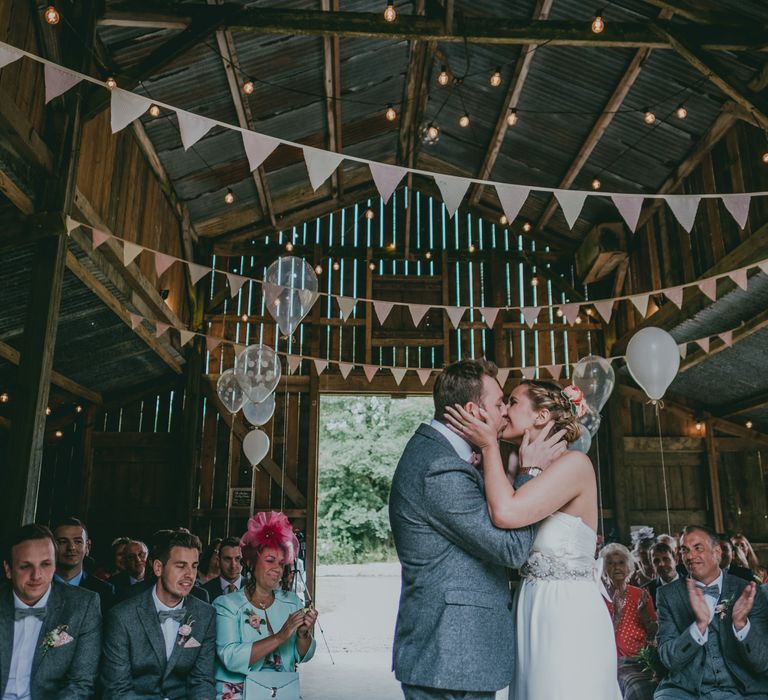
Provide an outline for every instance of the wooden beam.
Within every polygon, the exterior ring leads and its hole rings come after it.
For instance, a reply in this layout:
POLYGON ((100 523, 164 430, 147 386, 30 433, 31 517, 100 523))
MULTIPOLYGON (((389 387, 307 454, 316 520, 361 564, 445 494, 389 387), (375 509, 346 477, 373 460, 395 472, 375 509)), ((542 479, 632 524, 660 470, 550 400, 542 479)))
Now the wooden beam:
POLYGON ((52 172, 54 165, 53 154, 48 146, 32 126, 27 116, 17 106, 15 98, 3 88, 0 92, 0 136, 5 141, 28 163, 47 172, 52 172))
POLYGON ((743 24, 745 19, 743 16, 734 16, 734 12, 725 12, 721 10, 714 9, 708 9, 704 7, 696 7, 682 0, 645 0, 646 3, 653 6, 666 11, 669 15, 673 14, 679 17, 694 22, 707 25, 720 24, 725 26, 736 24, 743 24))
POLYGON ((32 196, 19 186, 14 178, 10 174, 9 170, 5 168, 3 163, 0 161, 0 192, 7 197, 14 206, 24 215, 29 215, 33 213, 35 209, 34 202, 32 196))
MULTIPOLYGON (((329 150, 338 153, 342 152, 343 144, 342 137, 340 55, 340 38, 336 35, 323 35, 324 71, 324 87, 327 134, 327 146, 329 150)), ((336 198, 342 194, 342 168, 336 168, 331 176, 331 195, 336 198)), ((339 12, 339 0, 321 0, 321 8, 323 12, 339 12)))
POLYGON ((744 399, 732 402, 723 406, 712 409, 712 413, 718 417, 724 417, 731 416, 743 413, 748 413, 768 407, 768 391, 762 391, 751 395, 744 399))
POLYGON ((630 527, 629 512, 630 501, 628 495, 631 491, 631 486, 628 482, 625 455, 625 442, 623 424, 623 416, 627 402, 623 398, 618 392, 614 392, 607 405, 606 413, 609 424, 609 450, 613 480, 613 509, 615 516, 615 521, 620 537, 624 538, 628 537, 630 527))
MULTIPOLYGON (((495 126, 484 160, 476 178, 483 180, 491 179, 491 174, 500 151, 509 126, 507 120, 511 110, 516 108, 529 72, 534 53, 538 47, 537 45, 524 45, 515 64, 514 72, 495 126)), ((537 0, 533 14, 533 20, 547 20, 554 0, 537 0)), ((484 185, 477 185, 473 187, 468 200, 470 206, 476 206, 480 201, 484 189, 484 185)))
POLYGON ((724 532, 723 510, 719 476, 719 457, 716 443, 715 430, 711 420, 707 419, 705 423, 705 442, 706 448, 712 508, 715 530, 718 532, 724 532))

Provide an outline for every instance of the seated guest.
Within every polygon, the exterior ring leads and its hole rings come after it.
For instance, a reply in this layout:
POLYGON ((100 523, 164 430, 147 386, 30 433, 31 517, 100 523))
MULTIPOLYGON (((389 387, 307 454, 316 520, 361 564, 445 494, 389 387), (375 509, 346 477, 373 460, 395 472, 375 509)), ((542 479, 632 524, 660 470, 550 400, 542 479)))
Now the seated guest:
POLYGON ((55 580, 74 586, 78 586, 94 592, 99 596, 102 615, 111 607, 114 599, 114 588, 108 583, 88 574, 83 567, 84 560, 90 550, 90 545, 85 525, 78 518, 69 517, 58 522, 54 529, 54 536, 57 544, 55 580))
POLYGON ((221 595, 239 591, 245 582, 242 576, 242 556, 239 538, 229 537, 220 542, 218 557, 219 563, 219 575, 202 586, 208 592, 210 603, 221 595))
MULTIPOLYGON (((722 554, 720 564, 720 568, 733 576, 749 581, 754 581, 759 585, 761 582, 749 568, 742 566, 735 560, 734 551, 738 551, 741 554, 740 550, 735 550, 728 535, 723 533, 718 534, 719 542, 722 554)), ((743 558, 738 561, 744 561, 743 558)))
POLYGON ((768 571, 761 565, 751 544, 745 535, 741 533, 738 533, 731 538, 733 546, 741 552, 746 559, 748 568, 752 570, 758 578, 762 584, 768 583, 768 571))
POLYGON ((656 577, 643 587, 648 591, 655 605, 657 602, 657 591, 662 586, 671 583, 679 578, 679 574, 676 567, 675 554, 671 547, 667 544, 663 542, 658 542, 651 549, 650 555, 656 577))
POLYGON ((113 561, 113 570, 111 575, 114 576, 125 571, 125 547, 131 542, 131 538, 127 537, 118 537, 112 541, 111 546, 113 561))
POLYGON ((655 544, 656 540, 650 537, 639 539, 632 553, 636 564, 636 569, 632 574, 629 583, 636 587, 641 587, 653 580, 655 573, 650 558, 650 549, 655 544))
POLYGON ((146 698, 189 698, 197 700, 213 700, 215 693, 213 682, 215 647, 215 613, 211 606, 190 596, 196 577, 201 545, 195 535, 166 530, 164 537, 156 539, 152 567, 157 582, 151 588, 113 607, 108 614, 104 637, 101 679, 104 689, 103 700, 146 698))
POLYGON ((216 579, 220 574, 220 561, 219 557, 220 553, 221 538, 216 538, 204 549, 201 555, 198 579, 202 586, 212 580, 216 579))
POLYGON ((633 569, 632 555, 626 547, 617 543, 612 543, 602 549, 600 555, 604 563, 604 578, 610 599, 607 603, 614 625, 618 659, 618 679, 620 688, 625 699, 639 700, 643 698, 652 698, 656 684, 653 680, 652 672, 643 670, 643 666, 636 658, 641 649, 650 641, 654 639, 657 627, 654 605, 648 592, 629 583, 633 569))
POLYGON ((123 556, 123 560, 124 570, 109 579, 109 581, 113 586, 117 599, 120 600, 124 599, 130 588, 143 581, 145 576, 148 551, 147 545, 143 542, 135 540, 131 540, 125 546, 123 556))
POLYGON ((765 698, 768 694, 768 605, 764 596, 758 594, 757 586, 723 572, 720 568, 721 551, 717 534, 705 526, 687 526, 681 539, 681 553, 690 575, 690 579, 680 579, 659 589, 657 596, 659 621, 658 644, 661 661, 669 672, 655 693, 655 700, 676 700, 698 698, 765 698))
POLYGON ((680 551, 679 550, 679 540, 675 536, 667 534, 661 534, 656 538, 656 542, 667 544, 671 547, 674 553, 677 564, 676 569, 678 573, 681 577, 687 577, 688 573, 682 560, 680 551))
POLYGON ((239 592, 221 596, 214 603, 217 613, 217 628, 216 637, 217 655, 216 676, 218 697, 230 700, 241 700, 245 691, 244 686, 253 684, 257 695, 265 689, 290 686, 291 697, 298 697, 298 675, 294 672, 298 663, 307 661, 313 656, 316 645, 311 633, 317 617, 316 611, 304 609, 295 593, 278 590, 285 563, 292 563, 299 545, 284 513, 258 513, 248 521, 248 530, 241 540, 243 555, 253 572, 252 577, 239 592))
POLYGON ((50 529, 29 523, 12 534, 4 553, 4 571, 11 581, 0 586, 0 696, 5 700, 47 700, 51 698, 74 700, 90 698, 94 690, 101 644, 101 616, 98 596, 90 591, 54 581, 56 544, 50 529))

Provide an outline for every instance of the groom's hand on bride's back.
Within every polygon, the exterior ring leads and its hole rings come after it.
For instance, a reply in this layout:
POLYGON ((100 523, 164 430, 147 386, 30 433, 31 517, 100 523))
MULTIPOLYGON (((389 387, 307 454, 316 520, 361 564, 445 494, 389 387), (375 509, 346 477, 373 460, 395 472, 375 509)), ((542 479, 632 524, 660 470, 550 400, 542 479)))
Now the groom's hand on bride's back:
POLYGON ((560 430, 551 435, 554 425, 554 421, 550 421, 544 427, 536 438, 531 441, 529 432, 526 430, 519 448, 519 466, 525 469, 536 467, 544 470, 566 452, 568 445, 564 438, 566 430, 560 430))

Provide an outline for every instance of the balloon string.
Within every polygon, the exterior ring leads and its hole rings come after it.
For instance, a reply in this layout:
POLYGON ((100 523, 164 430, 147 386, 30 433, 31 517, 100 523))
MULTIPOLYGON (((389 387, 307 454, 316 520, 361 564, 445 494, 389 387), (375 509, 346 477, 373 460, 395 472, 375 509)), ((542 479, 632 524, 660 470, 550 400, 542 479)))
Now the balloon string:
POLYGON ((285 505, 285 484, 287 453, 287 430, 289 411, 288 375, 284 375, 285 379, 284 410, 283 408, 283 433, 282 456, 281 483, 281 494, 280 511, 284 513, 285 505))
POLYGON ((232 503, 231 483, 232 481, 231 476, 232 468, 235 458, 234 454, 235 444, 235 418, 236 414, 232 414, 232 422, 229 439, 229 459, 227 463, 226 498, 227 498, 226 517, 226 537, 229 537, 230 531, 231 501, 232 503))
POLYGON ((655 410, 659 436, 659 441, 661 462, 664 492, 667 524, 667 531, 671 536, 672 532, 670 516, 667 481, 664 455, 660 415, 660 406, 657 401, 655 404, 655 410))
POLYGON ((600 520, 600 533, 605 537, 604 519, 603 496, 601 474, 600 444, 599 439, 599 427, 595 435, 597 442, 596 446, 597 464, 598 495, 600 520))

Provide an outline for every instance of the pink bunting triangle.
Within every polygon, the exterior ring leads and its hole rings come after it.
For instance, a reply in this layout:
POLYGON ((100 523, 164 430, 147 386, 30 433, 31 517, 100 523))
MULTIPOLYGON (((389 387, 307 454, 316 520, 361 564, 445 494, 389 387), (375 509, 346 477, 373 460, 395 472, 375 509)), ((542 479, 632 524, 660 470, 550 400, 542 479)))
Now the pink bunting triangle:
POLYGON ((111 237, 110 234, 104 232, 97 229, 92 229, 92 246, 94 250, 95 250, 104 243, 107 239, 111 237))
POLYGON ((498 314, 501 309, 494 307, 481 307, 480 310, 487 326, 492 329, 495 323, 498 314))
POLYGON ((715 278, 712 278, 701 281, 698 284, 700 291, 713 301, 716 301, 717 295, 717 282, 715 278))
POLYGON ((445 307, 446 314, 447 314, 452 324, 454 329, 458 328, 460 322, 463 315, 467 307, 445 307))
POLYGON ((315 358, 313 361, 318 376, 322 374, 327 367, 328 363, 326 360, 315 358))
POLYGON ((346 379, 352 370, 354 366, 352 363, 340 362, 338 364, 342 377, 346 379))
POLYGON ((728 194, 721 197, 722 202, 731 215, 742 230, 746 227, 748 219, 750 205, 752 197, 750 194, 728 194))
POLYGON ((538 306, 536 307, 522 307, 521 312, 527 325, 531 328, 536 323, 542 307, 538 306))
POLYGON ((732 281, 742 289, 742 290, 747 291, 748 284, 747 271, 745 267, 744 269, 736 270, 732 271, 729 275, 732 281))
POLYGON ((569 228, 572 229, 579 217, 588 193, 583 191, 571 190, 561 190, 557 189, 554 193, 559 203, 569 228))
POLYGON ((170 325, 165 323, 159 322, 155 322, 155 337, 160 338, 170 327, 170 325))
POLYGON ((572 326, 574 325, 579 315, 581 306, 579 303, 572 303, 570 304, 566 304, 559 307, 568 323, 572 326))
POLYGON ((507 381, 509 375, 511 371, 509 368, 498 368, 497 376, 497 380, 502 389, 503 389, 507 381))
POLYGON ((142 246, 136 244, 128 241, 123 241, 123 262, 124 266, 127 266, 136 259, 137 256, 144 250, 142 246))
POLYGON ((113 134, 120 131, 147 111, 151 104, 150 100, 134 93, 118 88, 111 90, 110 100, 111 122, 111 131, 113 134))
POLYGON ((434 179, 439 189, 449 217, 453 217, 461 203, 471 183, 470 179, 440 174, 435 174, 434 179))
POLYGON ((726 347, 730 347, 733 343, 733 332, 734 331, 730 330, 719 334, 720 339, 722 340, 726 347))
POLYGON ((759 268, 763 273, 768 275, 768 261, 763 261, 757 264, 759 268))
POLYGON ((266 135, 260 134, 250 131, 241 131, 244 148, 247 156, 250 171, 256 171, 262 164, 281 143, 278 139, 266 135))
POLYGON ((343 320, 346 321, 352 312, 357 302, 357 298, 338 296, 337 300, 342 316, 343 320))
POLYGON ((398 386, 400 385, 407 372, 407 368, 391 367, 390 370, 398 386))
POLYGON ((175 257, 158 252, 155 252, 155 266, 158 279, 176 260, 175 257))
POLYGON ((408 171, 406 168, 374 162, 369 162, 369 166, 373 180, 380 195, 385 204, 387 203, 400 182, 408 171))
POLYGON ((593 302, 594 305, 600 316, 604 319, 605 323, 609 323, 612 315, 614 300, 612 299, 606 299, 608 300, 597 301, 593 302))
POLYGON ((176 110, 182 143, 185 151, 193 146, 215 126, 215 122, 207 118, 199 116, 183 110, 179 109, 176 110))
POLYGON ((222 343, 222 339, 211 336, 206 336, 206 348, 208 352, 212 352, 222 343))
POLYGON ((298 368, 301 362, 302 356, 298 355, 289 354, 287 359, 288 363, 289 374, 294 374, 298 368))
POLYGON ((375 301, 374 300, 373 304, 375 312, 380 324, 383 325, 387 318, 393 307, 393 302, 375 301))
POLYGON ((667 298, 679 308, 682 308, 682 304, 684 288, 682 286, 678 286, 667 290, 664 293, 667 298))
POLYGON ((692 229, 701 198, 699 195, 666 195, 662 197, 667 203, 670 209, 681 226, 689 233, 692 229))
POLYGON ((682 359, 685 359, 687 355, 687 343, 680 343, 682 344, 678 344, 678 350, 680 355, 682 359))
POLYGON ((188 343, 195 337, 196 333, 186 330, 179 329, 180 339, 180 345, 183 347, 188 343))
POLYGON ((142 317, 136 314, 129 312, 130 322, 131 327, 134 331, 141 325, 142 321, 142 317))
POLYGON ((326 181, 339 166, 343 160, 344 155, 307 146, 302 147, 305 162, 312 187, 315 191, 326 181))
POLYGON ((191 262, 187 262, 187 264, 192 282, 193 285, 198 283, 205 275, 211 272, 211 268, 207 267, 191 262))
POLYGON ((416 370, 417 375, 422 385, 425 386, 431 376, 432 370, 428 368, 421 368, 416 370))
POLYGON ((48 63, 44 63, 45 92, 45 102, 47 105, 50 101, 63 94, 83 80, 80 75, 63 70, 48 63))
POLYGON ((630 297, 633 304, 640 314, 642 318, 645 318, 649 302, 649 294, 643 294, 641 295, 637 295, 630 297))
POLYGON ((617 210, 624 220, 630 230, 634 233, 637 227, 643 203, 643 196, 638 196, 614 194, 611 198, 617 210))
POLYGON ((545 367, 552 377, 556 381, 560 379, 562 372, 563 366, 559 364, 557 365, 549 365, 545 366, 545 367))
POLYGON ((530 192, 530 188, 498 183, 494 185, 505 215, 510 225, 515 220, 527 199, 530 192))
POLYGON ((708 353, 710 348, 710 337, 705 337, 707 338, 696 339, 694 342, 706 353, 708 353))
POLYGON ((233 273, 225 273, 230 291, 231 296, 233 299, 237 295, 244 284, 248 279, 244 277, 233 273))
POLYGON ((411 314, 414 326, 417 327, 425 315, 431 308, 429 305, 415 304, 409 304, 408 307, 411 314))
POLYGON ((369 383, 372 381, 377 372, 379 368, 377 365, 369 365, 367 364, 363 366, 365 375, 369 383))
POLYGON ((524 379, 530 381, 535 378, 536 371, 536 367, 527 367, 520 369, 522 375, 524 379))

